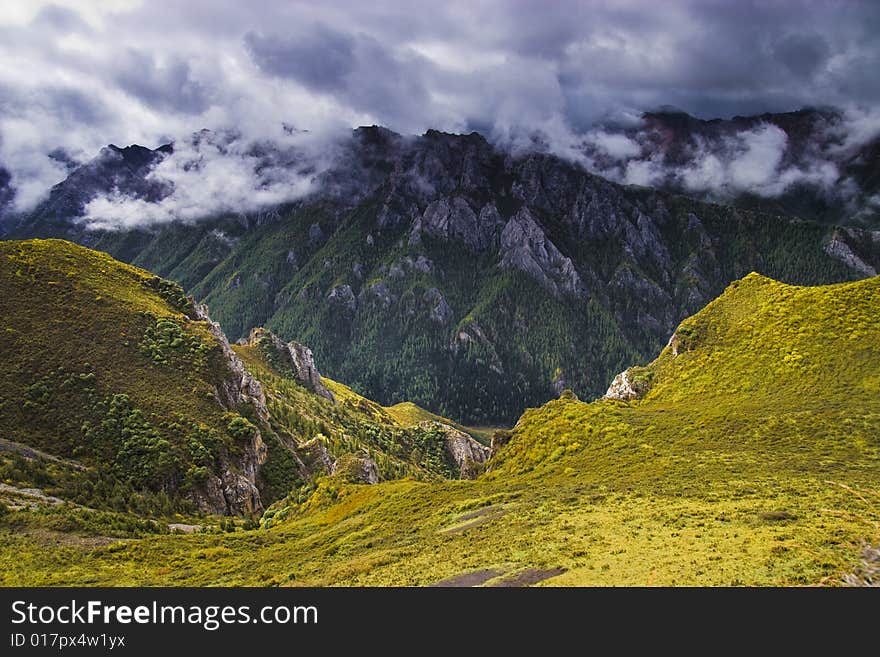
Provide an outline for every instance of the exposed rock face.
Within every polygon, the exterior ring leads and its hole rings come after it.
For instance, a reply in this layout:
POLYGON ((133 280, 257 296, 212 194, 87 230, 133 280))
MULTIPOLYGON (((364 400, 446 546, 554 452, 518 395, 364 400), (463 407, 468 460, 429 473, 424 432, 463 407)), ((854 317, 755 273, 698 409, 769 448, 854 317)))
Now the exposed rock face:
POLYGON ((502 220, 494 208, 481 210, 479 218, 464 198, 456 196, 450 199, 442 198, 428 205, 422 217, 414 223, 411 234, 423 233, 437 238, 461 242, 474 251, 484 251, 493 244, 502 220))
POLYGON ((501 235, 502 267, 519 269, 532 277, 553 294, 567 293, 579 297, 586 297, 586 289, 570 258, 564 256, 552 242, 548 239, 527 208, 523 207, 518 213, 507 222, 501 235))
POLYGON ((453 312, 437 288, 430 288, 423 296, 423 300, 430 308, 430 315, 431 320, 440 324, 444 325, 449 323, 453 317, 453 312))
MULTIPOLYGON (((268 450, 257 427, 243 446, 241 458, 235 463, 222 464, 222 474, 210 476, 202 491, 195 493, 195 502, 200 510, 211 513, 248 514, 262 512, 263 506, 256 483, 260 468, 268 457, 268 450)), ((206 306, 196 304, 193 309, 196 319, 205 322, 209 330, 219 343, 227 369, 227 376, 217 385, 216 392, 219 403, 228 410, 235 410, 243 405, 252 405, 261 421, 268 422, 269 415, 261 383, 248 372, 240 359, 231 348, 219 325, 211 320, 206 306)))
POLYGON ((219 476, 215 474, 210 475, 202 490, 194 493, 194 500, 199 511, 207 513, 233 515, 249 515, 262 512, 264 508, 256 484, 260 467, 266 462, 268 450, 262 439, 260 432, 256 429, 251 439, 244 449, 244 453, 239 462, 231 467, 227 465, 219 476))
POLYGON ((320 438, 316 437, 298 446, 298 450, 307 461, 310 471, 315 472, 322 472, 326 474, 333 474, 336 468, 336 464, 325 444, 320 438))
POLYGON ((315 244, 320 244, 325 240, 323 231, 318 223, 315 223, 310 226, 309 233, 309 239, 310 243, 315 244))
POLYGON ((268 330, 259 327, 252 329, 247 344, 273 350, 274 354, 281 359, 282 364, 289 367, 297 381, 310 390, 336 404, 335 396, 321 383, 321 376, 315 364, 313 355, 310 349, 294 341, 286 343, 268 330))
POLYGON ((835 233, 831 240, 825 247, 825 252, 829 255, 838 259, 848 267, 864 275, 869 277, 877 275, 877 270, 873 267, 862 260, 859 256, 855 254, 850 246, 844 241, 839 233, 835 233))
POLYGON ((334 396, 321 382, 321 378, 315 364, 313 355, 310 349, 296 342, 288 342, 287 347, 294 365, 294 370, 298 379, 317 394, 328 399, 335 404, 336 401, 334 396))
POLYGON ((636 371, 633 367, 615 376, 602 399, 618 399, 622 401, 630 401, 634 399, 640 399, 644 397, 650 387, 650 379, 645 376, 640 377, 636 375, 636 371))
POLYGON ((372 484, 379 484, 379 477, 378 468, 375 462, 374 462, 365 451, 360 454, 345 454, 339 457, 333 467, 332 473, 351 483, 372 484))
POLYGON ((218 400, 225 409, 233 410, 240 405, 247 404, 253 405, 260 419, 267 422, 269 416, 266 404, 266 398, 260 382, 248 372, 240 359, 231 348, 225 335, 218 324, 209 318, 207 306, 200 304, 194 304, 196 319, 205 322, 209 330, 219 343, 229 375, 218 383, 216 391, 218 400))
POLYGON ((357 308, 357 300, 350 285, 345 284, 334 287, 328 295, 329 302, 342 308, 350 313, 354 313, 357 308))
POLYGON ((388 285, 383 281, 379 281, 369 285, 362 290, 360 297, 361 303, 366 299, 374 299, 385 310, 389 309, 396 301, 396 297, 392 294, 388 285))
POLYGON ((643 394, 634 385, 628 369, 617 375, 612 382, 604 396, 605 399, 614 399, 626 401, 637 399, 643 394))
POLYGON ((464 479, 474 479, 478 473, 477 464, 485 463, 491 455, 491 449, 483 445, 467 434, 456 429, 449 425, 432 421, 421 422, 420 427, 427 430, 438 428, 443 432, 446 451, 459 468, 459 478, 464 479))

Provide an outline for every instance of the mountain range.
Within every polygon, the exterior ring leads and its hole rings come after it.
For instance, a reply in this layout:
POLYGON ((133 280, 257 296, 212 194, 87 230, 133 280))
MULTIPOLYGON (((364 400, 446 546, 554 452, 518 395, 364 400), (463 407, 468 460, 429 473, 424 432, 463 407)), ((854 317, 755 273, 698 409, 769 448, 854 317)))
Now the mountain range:
MULTIPOLYGON (((772 198, 688 187, 680 174, 648 179, 657 189, 617 183, 548 152, 501 150, 477 134, 455 135, 433 131, 407 138, 380 127, 359 128, 332 148, 332 156, 320 163, 293 149, 256 144, 245 150, 255 170, 308 181, 308 189, 295 199, 254 210, 225 210, 194 220, 167 220, 133 224, 122 219, 127 201, 146 211, 175 197, 174 181, 158 175, 179 153, 233 153, 237 135, 202 131, 186 145, 106 147, 96 159, 77 168, 32 212, 5 219, 6 238, 64 237, 176 281, 207 307, 232 341, 248 336, 253 327, 264 326, 284 340, 308 344, 325 373, 385 406, 408 401, 469 424, 511 424, 526 407, 539 405, 568 389, 584 399, 601 395, 617 371, 647 362, 666 342, 677 324, 721 293, 727 284, 753 270, 791 284, 827 284, 873 276, 880 267, 880 235, 868 210, 848 215, 843 197, 835 199, 805 174, 785 193, 772 198), (121 218, 92 216, 96 199, 109 199, 121 218), (815 211, 800 212, 804 198, 815 211)), ((666 172, 720 158, 725 149, 741 154, 736 135, 785 136, 777 169, 809 172, 818 152, 838 159, 838 179, 864 199, 876 192, 876 143, 852 153, 832 138, 839 114, 811 109, 798 113, 705 122, 674 112, 646 113, 639 129, 610 127, 583 150, 595 168, 625 181, 625 171, 645 164, 666 172), (643 150, 623 149, 623 165, 597 146, 610 136, 648 145, 643 150)), ((191 169, 211 164, 201 156, 184 164, 191 169)))

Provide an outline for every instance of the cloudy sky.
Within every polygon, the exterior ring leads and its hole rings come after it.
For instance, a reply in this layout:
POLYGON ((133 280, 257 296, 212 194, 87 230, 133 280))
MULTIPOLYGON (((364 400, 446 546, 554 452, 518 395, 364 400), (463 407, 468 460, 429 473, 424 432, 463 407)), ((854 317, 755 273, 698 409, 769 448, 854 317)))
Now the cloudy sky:
POLYGON ((253 138, 278 136, 283 122, 319 134, 365 124, 381 124, 403 133, 420 133, 430 127, 451 131, 478 130, 500 143, 537 129, 556 137, 583 132, 599 117, 633 115, 658 105, 674 105, 703 118, 795 109, 809 105, 873 108, 880 97, 880 3, 871 1, 633 0, 602 1, 512 0, 429 2, 338 0, 303 2, 280 0, 56 0, 3 0, 0 11, 0 162, 12 172, 22 206, 32 202, 66 174, 58 148, 77 160, 89 159, 106 143, 156 145, 203 128, 233 127, 253 138))

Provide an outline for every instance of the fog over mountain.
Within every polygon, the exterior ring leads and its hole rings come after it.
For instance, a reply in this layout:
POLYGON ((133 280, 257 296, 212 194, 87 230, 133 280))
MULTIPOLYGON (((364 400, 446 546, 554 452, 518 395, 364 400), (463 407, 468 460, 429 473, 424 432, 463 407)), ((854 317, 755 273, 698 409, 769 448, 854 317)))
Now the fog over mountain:
POLYGON ((454 132, 478 131, 495 144, 513 151, 548 150, 621 182, 644 184, 671 183, 690 192, 711 191, 719 196, 746 191, 773 198, 803 180, 826 189, 840 178, 841 162, 877 137, 880 83, 872 74, 880 60, 880 7, 870 2, 566 2, 410 3, 405 13, 396 2, 363 3, 197 2, 41 2, 10 0, 0 13, 0 148, 0 202, 8 211, 31 209, 78 164, 92 160, 106 144, 157 146, 174 141, 174 154, 155 166, 157 183, 174 183, 175 194, 156 206, 111 196, 96 200, 87 213, 96 224, 185 219, 238 206, 245 210, 301 196, 335 151, 332 146, 354 126, 378 124, 404 134, 420 134, 430 128, 454 132), (688 163, 643 156, 647 128, 643 113, 668 104, 701 119, 791 111, 807 106, 840 108, 826 145, 786 167, 789 134, 773 124, 750 124, 692 152, 688 163), (298 153, 295 167, 286 155, 267 163, 264 156, 269 141, 275 153, 298 153), (192 135, 205 128, 222 137, 193 142, 192 135))

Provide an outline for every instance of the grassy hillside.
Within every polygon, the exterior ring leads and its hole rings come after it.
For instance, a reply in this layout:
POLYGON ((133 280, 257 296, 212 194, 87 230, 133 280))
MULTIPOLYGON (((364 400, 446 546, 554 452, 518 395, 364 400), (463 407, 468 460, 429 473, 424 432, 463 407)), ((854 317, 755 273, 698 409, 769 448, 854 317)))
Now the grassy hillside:
MULTIPOLYGON (((327 381, 337 395, 337 405, 304 387, 289 370, 279 370, 258 346, 235 346, 242 365, 261 381, 266 407, 262 412, 245 398, 233 403, 220 390, 235 391, 243 385, 229 370, 229 353, 178 286, 98 252, 58 240, 0 243, 0 334, 4 338, 0 372, 0 482, 6 482, 0 496, 16 506, 47 502, 39 494, 91 508, 160 516, 206 510, 200 500, 209 488, 216 502, 226 496, 209 479, 244 469, 267 505, 294 490, 311 490, 311 479, 333 467, 356 472, 364 457, 375 462, 381 480, 409 476, 420 479, 456 476, 440 431, 398 418, 341 385, 327 381), (22 488, 39 488, 38 497, 21 496, 22 488)), ((245 511, 262 512, 256 502, 245 511)))
MULTIPOLYGON (((376 463, 380 479, 387 480, 409 477, 420 479, 454 478, 454 467, 445 451, 442 433, 434 428, 423 428, 415 425, 424 420, 439 421, 437 417, 411 404, 412 417, 404 417, 359 395, 346 386, 325 378, 322 383, 333 393, 336 403, 315 394, 304 387, 289 374, 273 366, 271 358, 257 346, 234 346, 235 350, 252 373, 264 384, 272 424, 279 434, 291 437, 298 451, 307 453, 316 440, 333 460, 347 461, 346 455, 365 455, 376 463)), ((276 497, 285 495, 288 491, 279 487, 276 497)), ((291 463, 286 469, 296 472, 291 463)), ((280 467, 273 464, 270 469, 280 467)))
POLYGON ((680 325, 669 347, 649 366, 630 372, 644 398, 632 401, 560 399, 524 413, 489 472, 476 481, 425 482, 405 480, 370 486, 348 484, 336 477, 322 478, 307 499, 286 499, 271 510, 272 528, 218 535, 163 536, 88 543, 21 535, 10 528, 17 513, 7 514, 0 536, 3 560, 1 583, 338 585, 523 584, 582 585, 773 585, 834 584, 858 568, 862 544, 880 536, 880 350, 880 278, 818 288, 791 287, 753 274, 731 285, 718 300, 680 325))
POLYGON ((12 443, 38 449, 64 459, 47 466, 48 461, 30 462, 28 475, 14 448, 0 453, 1 477, 9 483, 37 483, 76 503, 119 511, 160 512, 193 509, 187 501, 201 490, 207 478, 236 462, 252 442, 256 419, 253 407, 225 407, 217 397, 217 389, 229 376, 222 349, 179 286, 85 248, 57 240, 0 243, 0 333, 3 343, 0 377, 0 437, 12 443))

